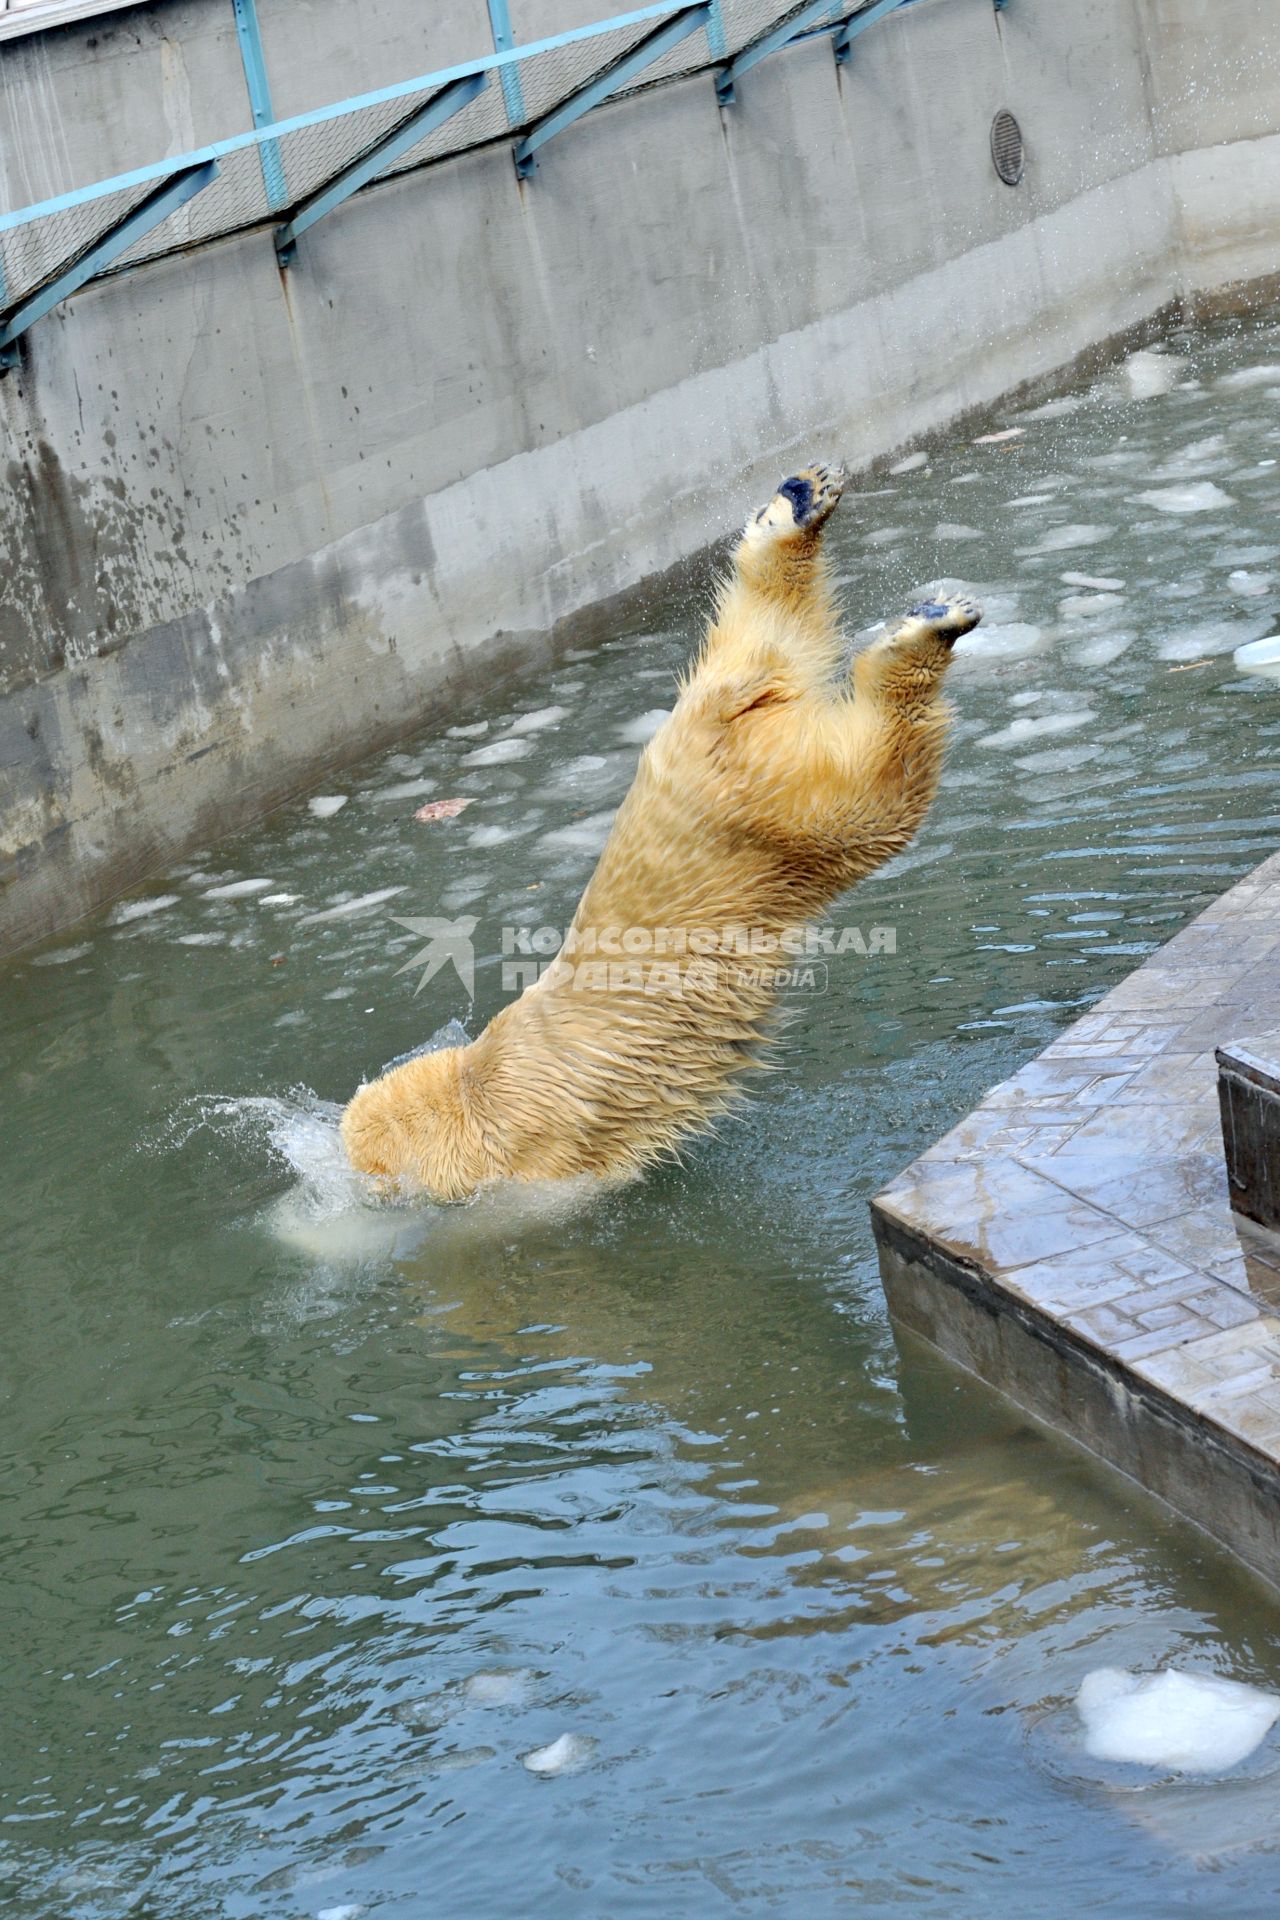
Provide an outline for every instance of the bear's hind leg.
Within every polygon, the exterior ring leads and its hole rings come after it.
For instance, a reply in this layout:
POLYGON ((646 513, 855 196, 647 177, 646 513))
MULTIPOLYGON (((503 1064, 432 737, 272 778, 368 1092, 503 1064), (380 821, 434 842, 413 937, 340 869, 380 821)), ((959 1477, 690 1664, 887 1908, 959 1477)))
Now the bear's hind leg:
POLYGON ((854 658, 853 679, 858 703, 871 702, 893 708, 931 702, 951 659, 955 641, 978 624, 983 614, 979 604, 965 596, 947 601, 927 601, 912 608, 854 658))

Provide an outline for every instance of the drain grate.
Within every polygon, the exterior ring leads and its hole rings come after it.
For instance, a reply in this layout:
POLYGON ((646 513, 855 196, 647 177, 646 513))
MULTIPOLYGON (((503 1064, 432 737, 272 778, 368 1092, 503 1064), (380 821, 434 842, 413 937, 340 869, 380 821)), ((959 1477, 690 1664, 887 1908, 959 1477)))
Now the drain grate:
POLYGON ((1000 109, 992 122, 990 140, 992 158, 997 174, 1006 185, 1015 186, 1022 180, 1024 169, 1024 146, 1021 128, 1015 116, 1006 109, 1000 109))

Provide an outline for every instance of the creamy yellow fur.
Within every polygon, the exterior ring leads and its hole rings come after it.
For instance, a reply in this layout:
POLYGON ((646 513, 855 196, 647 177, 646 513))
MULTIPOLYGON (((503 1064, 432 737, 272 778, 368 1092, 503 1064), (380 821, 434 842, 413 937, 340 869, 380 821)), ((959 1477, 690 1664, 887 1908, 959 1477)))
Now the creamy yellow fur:
POLYGON ((938 785, 949 715, 939 691, 954 640, 981 616, 968 601, 915 609, 855 658, 851 687, 836 678, 841 649, 820 532, 840 496, 844 475, 818 466, 792 478, 748 524, 718 595, 713 621, 673 712, 648 745, 562 950, 570 957, 498 1014, 469 1046, 411 1059, 357 1092, 342 1117, 343 1141, 357 1170, 418 1185, 440 1200, 462 1200, 486 1182, 629 1174, 664 1154, 730 1104, 743 1071, 760 1062, 775 998, 754 960, 667 953, 642 985, 605 992, 584 987, 576 963, 608 929, 755 929, 779 935, 810 920, 839 894, 906 846, 923 820, 938 785))

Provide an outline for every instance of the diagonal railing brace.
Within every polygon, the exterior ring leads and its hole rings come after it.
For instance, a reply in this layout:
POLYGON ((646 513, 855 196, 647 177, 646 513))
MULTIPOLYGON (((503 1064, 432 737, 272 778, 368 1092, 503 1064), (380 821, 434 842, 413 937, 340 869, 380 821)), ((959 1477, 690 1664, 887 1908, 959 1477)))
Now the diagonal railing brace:
POLYGON ((524 179, 535 169, 538 149, 605 100, 697 30, 711 24, 712 6, 709 0, 700 0, 699 4, 685 7, 649 34, 616 63, 584 85, 533 126, 513 149, 517 174, 524 179))
POLYGON ((114 224, 77 255, 62 264, 52 276, 9 311, 0 315, 0 373, 17 364, 19 338, 41 317, 128 251, 135 243, 211 184, 219 172, 218 161, 211 159, 168 176, 127 215, 114 224))
POLYGON ((362 154, 305 199, 293 211, 287 223, 277 229, 273 239, 280 266, 289 266, 296 255, 298 238, 431 133, 470 104, 488 86, 488 73, 471 73, 440 89, 422 106, 414 110, 362 154))

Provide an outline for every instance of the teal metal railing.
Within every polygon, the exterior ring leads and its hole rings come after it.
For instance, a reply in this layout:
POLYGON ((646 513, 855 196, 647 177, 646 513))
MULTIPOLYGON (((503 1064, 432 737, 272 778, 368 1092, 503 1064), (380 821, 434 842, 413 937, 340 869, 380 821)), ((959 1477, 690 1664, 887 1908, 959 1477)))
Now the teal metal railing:
POLYGON ((847 59, 852 38, 888 13, 921 0, 863 0, 860 6, 805 0, 666 0, 533 43, 515 45, 506 0, 487 0, 495 51, 469 62, 282 120, 274 119, 254 0, 232 0, 254 127, 246 133, 0 215, 0 372, 18 363, 21 337, 52 308, 94 278, 242 230, 271 224, 280 265, 293 262, 301 236, 363 187, 477 147, 508 140, 519 176, 528 178, 545 146, 602 103, 701 71, 711 71, 721 106, 732 106, 740 79, 764 57, 818 33, 829 34, 837 61, 847 59))

